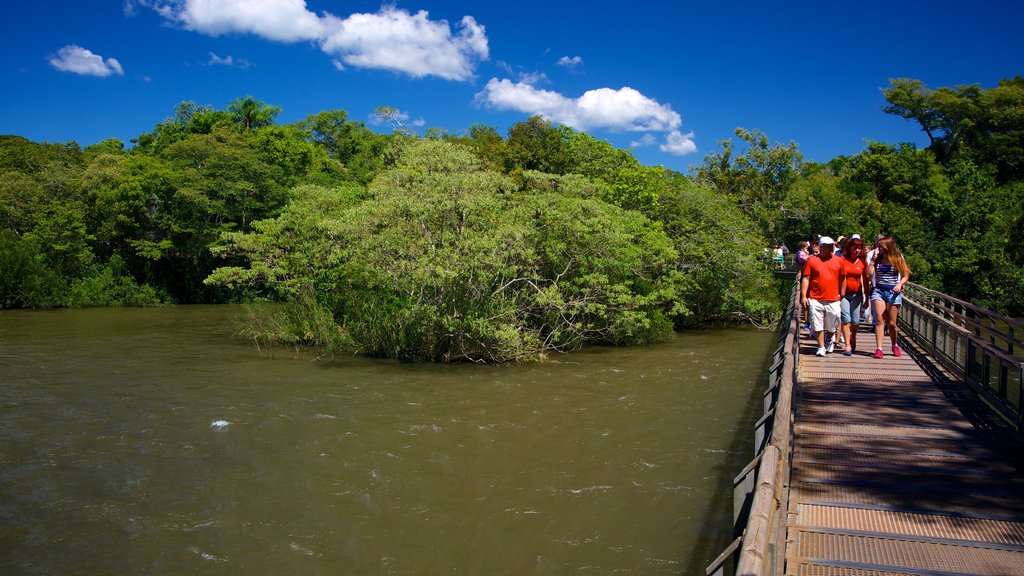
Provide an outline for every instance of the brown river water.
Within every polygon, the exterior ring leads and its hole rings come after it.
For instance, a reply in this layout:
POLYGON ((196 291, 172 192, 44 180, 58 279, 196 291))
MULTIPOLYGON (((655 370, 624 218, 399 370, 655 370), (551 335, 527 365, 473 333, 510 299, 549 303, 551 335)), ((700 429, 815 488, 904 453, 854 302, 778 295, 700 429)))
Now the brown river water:
POLYGON ((731 479, 751 457, 754 422, 775 333, 741 328, 681 332, 674 342, 641 348, 592 348, 534 365, 485 366, 408 364, 351 357, 312 361, 311 354, 280 349, 264 354, 232 333, 236 306, 192 306, 163 308, 0 312, 0 574, 487 574, 533 575, 576 574, 700 574, 731 538, 731 479))

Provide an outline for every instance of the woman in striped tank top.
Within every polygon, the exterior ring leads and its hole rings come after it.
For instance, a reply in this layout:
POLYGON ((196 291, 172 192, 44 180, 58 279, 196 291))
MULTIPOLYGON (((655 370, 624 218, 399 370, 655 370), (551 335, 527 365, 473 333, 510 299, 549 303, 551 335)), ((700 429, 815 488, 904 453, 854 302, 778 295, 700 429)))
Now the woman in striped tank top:
POLYGON ((909 278, 911 272, 893 238, 886 237, 879 240, 877 246, 877 255, 868 267, 868 273, 873 287, 870 298, 878 321, 875 327, 876 350, 874 354, 875 358, 883 358, 884 354, 882 350, 885 324, 888 324, 893 356, 899 357, 902 353, 898 344, 897 319, 899 307, 902 303, 902 290, 909 278))

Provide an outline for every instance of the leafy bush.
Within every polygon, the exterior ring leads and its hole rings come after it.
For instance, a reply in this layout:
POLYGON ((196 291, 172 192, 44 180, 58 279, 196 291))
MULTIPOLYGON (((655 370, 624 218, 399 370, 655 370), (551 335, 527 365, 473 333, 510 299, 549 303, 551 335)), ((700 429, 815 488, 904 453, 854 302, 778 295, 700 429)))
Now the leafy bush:
MULTIPOLYGON (((402 154, 399 167, 379 175, 370 188, 371 199, 361 202, 292 203, 276 220, 257 223, 255 234, 225 234, 225 252, 248 256, 251 266, 219 269, 206 281, 215 285, 261 283, 290 297, 292 312, 318 317, 316 309, 331 310, 337 324, 321 328, 333 333, 341 326, 343 338, 291 335, 323 347, 351 346, 354 351, 369 355, 414 360, 503 362, 534 359, 551 350, 572 350, 588 343, 633 344, 650 342, 669 335, 679 275, 675 268, 677 253, 660 226, 640 214, 621 209, 594 198, 518 190, 508 177, 482 169, 478 160, 463 147, 439 139, 414 143, 402 154)), ((580 189, 578 177, 568 180, 573 189, 580 189)), ((321 201, 331 195, 321 190, 321 201)))

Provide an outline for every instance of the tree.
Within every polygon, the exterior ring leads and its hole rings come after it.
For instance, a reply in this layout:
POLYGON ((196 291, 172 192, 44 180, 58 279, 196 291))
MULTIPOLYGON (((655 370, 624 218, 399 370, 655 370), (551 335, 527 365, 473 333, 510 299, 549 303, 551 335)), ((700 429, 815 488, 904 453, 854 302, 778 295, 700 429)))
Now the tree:
POLYGON ((566 126, 559 126, 568 158, 566 170, 584 175, 606 183, 610 186, 605 200, 620 207, 636 210, 649 214, 654 210, 667 185, 667 173, 663 168, 644 166, 628 151, 615 148, 608 142, 599 140, 589 135, 566 126))
POLYGON ((977 84, 931 90, 918 80, 906 79, 891 79, 889 88, 883 90, 888 105, 883 107, 883 111, 917 122, 929 138, 929 149, 933 151, 941 164, 950 164, 959 155, 966 157, 979 166, 991 166, 995 169, 999 183, 1024 178, 1024 78, 1017 76, 1012 79, 1002 79, 995 88, 985 89, 977 84))
POLYGON ((678 256, 676 267, 682 276, 678 299, 680 306, 673 318, 677 328, 700 326, 716 322, 748 321, 763 326, 773 323, 781 312, 771 273, 763 264, 761 249, 764 239, 755 223, 729 198, 712 189, 696 186, 687 178, 678 176, 667 179, 667 188, 659 198, 656 219, 674 243, 678 256))
POLYGON ((293 213, 294 200, 276 222, 258 222, 256 234, 225 234, 230 249, 251 259, 248 268, 220 268, 207 281, 213 284, 265 282, 294 296, 297 308, 294 318, 318 319, 314 322, 284 322, 290 326, 319 326, 327 332, 306 340, 323 344, 344 341, 354 349, 373 356, 442 361, 492 361, 527 360, 551 350, 572 350, 586 343, 643 343, 664 337, 670 330, 677 277, 675 249, 658 225, 633 212, 624 211, 597 199, 542 193, 506 193, 514 187, 506 176, 484 170, 468 148, 443 140, 425 140, 405 146, 396 167, 380 175, 371 186, 371 198, 347 207, 338 204, 300 228, 316 232, 293 246, 275 232, 296 228, 282 222, 293 213), (324 325, 324 318, 334 318, 334 324, 324 325), (282 267, 295 273, 280 274, 282 267))
POLYGON ((243 131, 248 131, 273 124, 275 119, 282 112, 279 107, 271 106, 249 95, 243 98, 236 99, 229 104, 227 109, 234 123, 243 131))
POLYGON ((505 172, 509 173, 533 170, 554 174, 566 174, 569 170, 569 162, 568 151, 561 131, 549 121, 539 116, 532 116, 528 120, 515 124, 509 128, 505 146, 505 172))
POLYGON ((505 141, 494 127, 474 123, 463 135, 448 137, 452 141, 460 143, 472 149, 488 170, 500 171, 504 168, 507 154, 505 141))
POLYGON ((919 212, 927 219, 937 224, 948 222, 953 218, 956 209, 948 178, 930 150, 919 150, 911 144, 893 146, 880 143, 870 143, 866 150, 851 160, 851 169, 847 177, 849 181, 870 184, 878 201, 908 206, 919 212))
POLYGON ((388 137, 374 133, 362 123, 350 121, 344 110, 322 112, 308 117, 298 125, 309 134, 309 138, 325 150, 329 157, 339 162, 347 179, 367 185, 384 167, 388 137))
POLYGON ((785 216, 781 209, 783 200, 788 190, 800 177, 804 166, 802 156, 793 142, 784 146, 777 143, 770 146, 766 135, 757 130, 749 131, 738 127, 735 133, 748 147, 739 154, 730 140, 720 142, 723 151, 709 153, 701 165, 692 170, 698 183, 712 188, 734 199, 745 213, 757 222, 766 238, 773 239, 782 235, 785 216))
POLYGON ((401 121, 407 118, 397 108, 385 105, 377 107, 374 111, 373 118, 380 122, 385 122, 389 124, 395 132, 401 133, 407 135, 414 135, 411 129, 405 126, 401 121))
POLYGON ((927 135, 931 146, 936 145, 943 129, 943 123, 940 113, 932 106, 932 92, 919 80, 900 78, 889 80, 890 87, 882 90, 888 104, 882 108, 884 112, 915 121, 921 126, 921 130, 927 135))

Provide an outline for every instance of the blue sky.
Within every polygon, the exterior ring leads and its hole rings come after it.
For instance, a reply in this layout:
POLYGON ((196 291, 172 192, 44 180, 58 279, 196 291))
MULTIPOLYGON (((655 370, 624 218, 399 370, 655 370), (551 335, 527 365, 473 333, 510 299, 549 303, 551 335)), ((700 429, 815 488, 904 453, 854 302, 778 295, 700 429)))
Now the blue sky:
POLYGON ((385 3, 354 0, 198 0, 15 1, 5 4, 0 29, 0 134, 16 134, 36 141, 93 143, 113 136, 127 142, 172 114, 175 104, 186 100, 220 109, 246 94, 281 108, 280 123, 294 122, 319 111, 339 109, 383 132, 390 127, 370 124, 374 109, 382 104, 399 109, 407 126, 421 133, 430 126, 459 132, 474 124, 492 125, 504 134, 509 126, 537 113, 632 150, 642 162, 682 170, 698 162, 738 127, 763 130, 773 142, 796 142, 807 159, 822 161, 859 152, 868 140, 926 143, 914 125, 881 112, 883 89, 893 77, 919 78, 932 88, 976 83, 986 87, 1024 72, 1024 50, 1019 32, 1024 16, 1024 2, 879 1, 841 2, 750 2, 550 1, 464 2, 425 0, 385 3))

